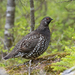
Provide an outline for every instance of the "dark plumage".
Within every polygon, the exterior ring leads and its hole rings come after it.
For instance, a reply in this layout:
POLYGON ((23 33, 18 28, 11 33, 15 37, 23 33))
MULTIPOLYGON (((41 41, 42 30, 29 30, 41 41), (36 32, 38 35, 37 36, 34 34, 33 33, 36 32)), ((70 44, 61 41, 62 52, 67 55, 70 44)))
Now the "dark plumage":
POLYGON ((11 52, 4 57, 4 59, 8 59, 14 57, 18 57, 19 56, 23 57, 27 59, 31 59, 35 58, 39 56, 44 52, 45 52, 45 51, 47 48, 49 44, 50 40, 50 31, 48 26, 52 19, 50 17, 46 17, 44 18, 43 18, 41 22, 39 27, 35 30, 31 32, 20 40, 11 52))

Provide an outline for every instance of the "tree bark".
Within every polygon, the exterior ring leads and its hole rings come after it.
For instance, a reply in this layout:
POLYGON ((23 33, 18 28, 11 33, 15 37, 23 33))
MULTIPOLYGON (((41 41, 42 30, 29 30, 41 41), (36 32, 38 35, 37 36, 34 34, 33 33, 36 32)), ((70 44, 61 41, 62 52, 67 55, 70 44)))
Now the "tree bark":
POLYGON ((3 0, 0 0, 1 3, 3 0))
POLYGON ((15 0, 7 0, 7 4, 6 17, 6 22, 5 26, 4 39, 5 39, 4 42, 4 49, 5 49, 9 50, 12 45, 13 41, 14 41, 13 34, 14 21, 15 13, 15 0))
POLYGON ((30 13, 31 21, 31 25, 30 32, 34 30, 35 25, 34 12, 34 4, 33 0, 30 0, 30 13))

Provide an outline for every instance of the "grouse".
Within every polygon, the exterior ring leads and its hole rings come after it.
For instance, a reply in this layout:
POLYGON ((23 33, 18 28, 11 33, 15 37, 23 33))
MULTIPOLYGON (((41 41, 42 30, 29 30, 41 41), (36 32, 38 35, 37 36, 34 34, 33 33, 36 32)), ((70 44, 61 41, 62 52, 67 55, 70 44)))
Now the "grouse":
POLYGON ((48 26, 52 19, 53 18, 48 17, 44 17, 41 22, 38 28, 35 30, 31 32, 21 39, 16 45, 13 50, 4 57, 4 59, 7 59, 15 57, 19 57, 20 56, 27 59, 33 59, 39 56, 46 51, 47 48, 49 44, 50 40, 50 33, 49 26, 48 26))

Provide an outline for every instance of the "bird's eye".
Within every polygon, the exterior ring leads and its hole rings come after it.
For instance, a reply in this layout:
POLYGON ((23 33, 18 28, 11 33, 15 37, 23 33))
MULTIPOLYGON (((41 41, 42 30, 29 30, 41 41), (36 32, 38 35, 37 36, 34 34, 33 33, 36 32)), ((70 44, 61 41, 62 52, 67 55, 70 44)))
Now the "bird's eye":
POLYGON ((46 20, 49 20, 49 18, 46 18, 46 20))

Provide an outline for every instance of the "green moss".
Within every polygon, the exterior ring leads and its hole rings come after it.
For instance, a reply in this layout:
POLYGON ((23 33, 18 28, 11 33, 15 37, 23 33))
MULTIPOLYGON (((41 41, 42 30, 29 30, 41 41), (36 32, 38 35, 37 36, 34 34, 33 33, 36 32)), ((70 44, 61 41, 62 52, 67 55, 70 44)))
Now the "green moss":
POLYGON ((49 64, 51 65, 46 65, 44 68, 45 71, 48 72, 53 72, 53 68, 50 67, 53 65, 49 64))

